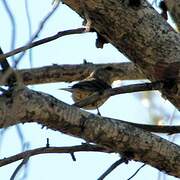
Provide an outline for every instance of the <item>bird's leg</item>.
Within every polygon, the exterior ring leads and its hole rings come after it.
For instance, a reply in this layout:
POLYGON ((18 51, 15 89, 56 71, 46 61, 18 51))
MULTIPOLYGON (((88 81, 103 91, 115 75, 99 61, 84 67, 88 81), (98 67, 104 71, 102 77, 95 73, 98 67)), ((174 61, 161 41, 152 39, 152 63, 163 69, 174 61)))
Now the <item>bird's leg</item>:
POLYGON ((98 107, 96 108, 97 110, 97 115, 101 116, 101 114, 98 107))

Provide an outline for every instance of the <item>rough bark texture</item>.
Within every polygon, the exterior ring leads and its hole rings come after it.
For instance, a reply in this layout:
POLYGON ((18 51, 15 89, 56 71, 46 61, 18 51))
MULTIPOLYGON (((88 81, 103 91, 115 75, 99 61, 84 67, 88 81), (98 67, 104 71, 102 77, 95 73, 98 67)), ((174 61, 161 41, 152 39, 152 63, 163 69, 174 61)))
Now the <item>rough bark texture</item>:
POLYGON ((90 142, 96 143, 107 147, 116 153, 120 153, 132 160, 144 162, 152 166, 164 171, 169 174, 180 178, 180 148, 176 145, 164 139, 152 134, 120 121, 108 118, 101 117, 84 111, 72 106, 70 106, 44 93, 36 92, 23 87, 15 90, 12 96, 0 96, 0 128, 4 128, 18 123, 33 122, 37 122, 52 129, 71 135, 82 138, 90 142))
POLYGON ((153 81, 160 80, 167 80, 171 83, 167 83, 166 89, 162 91, 163 95, 167 97, 179 110, 180 108, 180 37, 153 8, 145 0, 141 0, 141 5, 137 7, 135 6, 130 6, 129 0, 90 0, 86 1, 68 0, 62 1, 78 13, 83 18, 85 13, 91 21, 92 25, 96 30, 98 32, 111 43, 121 52, 127 56, 132 61, 139 66, 148 79, 153 81))
MULTIPOLYGON (((35 92, 25 88, 15 89, 12 95, 10 93, 0 96, 0 128, 3 128, 20 123, 33 122, 37 122, 47 127, 73 136, 82 138, 90 142, 96 143, 107 147, 111 149, 115 152, 120 153, 131 159, 149 164, 156 168, 176 177, 180 177, 180 147, 150 133, 144 131, 128 124, 113 119, 100 117, 81 110, 75 107, 66 104, 44 93, 35 92)), ((104 37, 110 42, 120 51, 127 56, 140 68, 147 78, 153 81, 165 79, 171 81, 163 91, 163 94, 180 110, 180 77, 180 56, 180 38, 165 21, 154 10, 147 2, 141 0, 141 5, 137 7, 135 6, 130 6, 128 0, 90 0, 86 1, 68 0, 64 0, 64 2, 82 16, 86 15, 92 22, 92 26, 104 37)), ((38 81, 28 79, 29 75, 25 74, 25 82, 33 82, 38 83, 38 81)), ((81 80, 77 78, 87 77, 88 71, 84 75, 80 69, 81 77, 76 76, 76 80, 81 80)), ((73 74, 65 73, 66 81, 73 81, 67 78, 73 74)), ((59 75, 55 73, 55 78, 63 75, 61 71, 59 75)), ((38 72, 42 77, 44 72, 38 72)))
MULTIPOLYGON (((114 80, 130 80, 145 79, 145 77, 136 66, 132 63, 117 63, 101 64, 85 63, 87 64, 73 65, 57 65, 42 67, 40 68, 24 69, 16 71, 16 72, 25 85, 38 84, 56 82, 69 82, 82 80, 86 78, 88 76, 94 71, 99 68, 108 67, 112 67, 112 76, 114 80)), ((0 78, 0 85, 4 85, 4 79, 6 78, 0 78)), ((0 77, 3 77, 2 72, 1 70, 0 73, 0 77)))

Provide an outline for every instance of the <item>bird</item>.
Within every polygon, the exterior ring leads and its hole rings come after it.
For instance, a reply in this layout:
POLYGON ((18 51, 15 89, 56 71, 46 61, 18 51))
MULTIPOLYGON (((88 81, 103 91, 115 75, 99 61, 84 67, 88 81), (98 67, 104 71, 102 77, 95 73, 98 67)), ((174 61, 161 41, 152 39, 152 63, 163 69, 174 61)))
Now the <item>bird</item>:
MULTIPOLYGON (((76 83, 70 87, 66 88, 62 88, 59 90, 64 90, 69 92, 72 93, 72 98, 75 103, 76 103, 98 92, 101 93, 106 90, 112 88, 111 84, 113 83, 113 79, 111 71, 112 69, 112 67, 106 67, 104 68, 100 68, 94 71, 85 79, 76 83)), ((100 114, 99 110, 98 108, 104 104, 108 98, 108 97, 106 98, 101 98, 94 102, 90 104, 84 106, 83 109, 90 110, 97 109, 98 113, 99 116, 100 114)))

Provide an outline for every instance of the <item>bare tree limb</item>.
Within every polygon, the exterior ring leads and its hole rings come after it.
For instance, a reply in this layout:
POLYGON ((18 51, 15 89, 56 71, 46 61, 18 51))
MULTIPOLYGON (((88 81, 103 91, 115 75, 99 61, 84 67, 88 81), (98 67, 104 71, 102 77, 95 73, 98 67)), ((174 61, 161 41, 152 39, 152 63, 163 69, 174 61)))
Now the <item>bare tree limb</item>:
POLYGON ((108 97, 120 94, 136 92, 142 91, 159 90, 160 90, 164 87, 163 82, 154 82, 152 83, 147 83, 133 84, 119 87, 105 90, 104 92, 96 92, 92 95, 84 99, 83 100, 73 104, 74 105, 81 108, 82 107, 84 107, 90 104, 92 104, 98 100, 108 98, 108 97))
MULTIPOLYGON (((24 3, 25 9, 25 13, 27 21, 28 27, 28 34, 30 40, 32 36, 32 28, 31 17, 30 13, 29 8, 28 0, 25 0, 24 3)), ((30 66, 32 69, 33 65, 32 52, 32 49, 30 49, 29 51, 29 55, 28 53, 29 57, 30 66)))
POLYGON ((130 177, 126 180, 131 180, 142 168, 147 164, 143 164, 143 165, 139 167, 135 173, 130 177))
MULTIPOLYGON (((17 72, 25 85, 40 84, 44 83, 65 82, 70 82, 82 80, 89 76, 92 72, 99 68, 110 67, 112 67, 112 73, 114 77, 112 78, 119 80, 133 80, 144 79, 145 77, 138 69, 133 63, 114 63, 100 64, 87 63, 83 64, 79 64, 61 65, 56 65, 42 67, 38 68, 26 69, 17 70, 16 72, 17 72)), ((0 81, 0 85, 4 85, 4 81, 1 81, 1 78, 0 81)), ((2 71, 0 71, 0 77, 2 76, 2 71)))
MULTIPOLYGON (((152 81, 171 79, 172 83, 167 90, 161 92, 165 96, 175 105, 177 109, 180 109, 180 38, 179 34, 174 31, 166 22, 151 6, 146 0, 141 0, 139 6, 132 7, 128 0, 122 1, 117 0, 109 1, 110 0, 98 1, 90 0, 84 2, 88 16, 91 20, 93 28, 105 38, 109 42, 113 44, 119 51, 123 53, 132 61, 139 66, 146 76, 146 77, 152 81)), ((64 0, 64 3, 77 12, 80 16, 84 18, 84 15, 79 1, 73 0, 64 0)))
POLYGON ((99 145, 104 146, 111 150, 111 151, 119 153, 136 161, 144 162, 173 176, 180 177, 180 147, 177 145, 157 136, 142 130, 122 121, 98 116, 79 109, 73 106, 70 106, 60 101, 55 98, 44 93, 37 92, 21 87, 17 87, 10 98, 3 94, 0 98, 0 128, 4 128, 19 123, 32 122, 36 122, 55 130, 77 137, 85 139, 86 141, 95 143, 99 145))
POLYGON ((30 43, 29 43, 26 45, 18 48, 14 50, 7 53, 5 53, 2 55, 0 55, 0 61, 4 60, 3 59, 14 55, 27 50, 33 47, 35 47, 46 43, 67 35, 78 34, 85 33, 85 28, 76 28, 78 29, 73 29, 69 30, 61 31, 54 35, 40 40, 30 43))
POLYGON ((26 157, 30 157, 29 158, 36 155, 50 153, 67 153, 69 154, 77 152, 99 152, 110 153, 111 151, 107 148, 95 145, 88 144, 84 143, 84 144, 78 146, 64 147, 43 147, 30 150, 28 150, 18 154, 0 160, 0 167, 4 166, 22 159, 26 159, 26 157))
MULTIPOLYGON (((30 39, 28 43, 23 47, 28 47, 28 46, 30 47, 32 42, 38 37, 40 33, 43 29, 45 25, 49 19, 54 13, 57 9, 59 5, 59 3, 56 3, 55 5, 42 20, 39 24, 39 26, 37 30, 34 34, 30 39)), ((25 53, 24 49, 21 54, 19 56, 15 61, 14 63, 14 67, 16 67, 20 60, 21 60, 25 53)), ((14 52, 16 52, 15 49, 14 52)), ((20 49, 19 47, 18 49, 20 49)))

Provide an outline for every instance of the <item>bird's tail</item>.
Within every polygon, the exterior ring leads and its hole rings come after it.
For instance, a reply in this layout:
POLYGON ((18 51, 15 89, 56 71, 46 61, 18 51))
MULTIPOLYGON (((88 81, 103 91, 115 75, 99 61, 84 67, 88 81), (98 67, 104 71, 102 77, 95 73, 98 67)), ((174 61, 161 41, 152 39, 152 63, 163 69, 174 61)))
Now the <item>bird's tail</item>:
POLYGON ((61 88, 57 90, 62 90, 67 91, 72 93, 73 91, 73 89, 71 88, 61 88))

